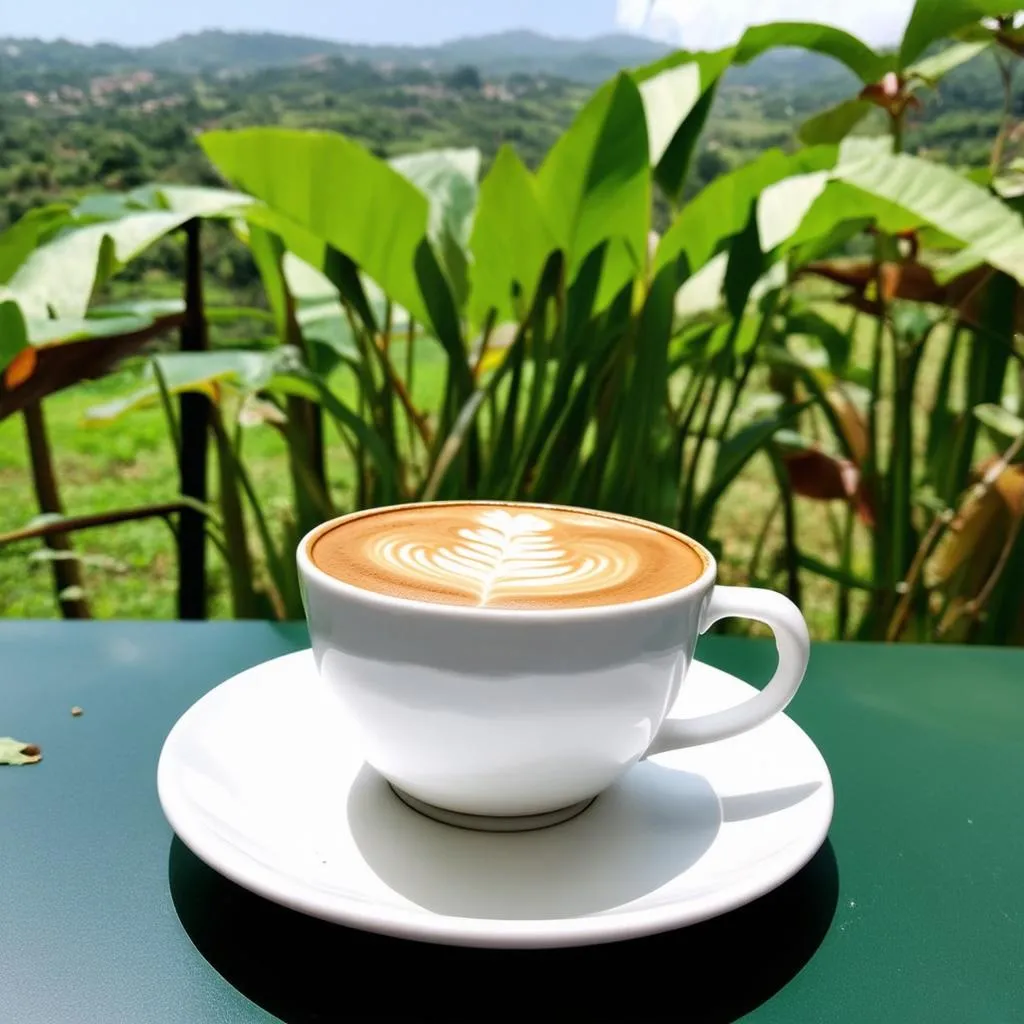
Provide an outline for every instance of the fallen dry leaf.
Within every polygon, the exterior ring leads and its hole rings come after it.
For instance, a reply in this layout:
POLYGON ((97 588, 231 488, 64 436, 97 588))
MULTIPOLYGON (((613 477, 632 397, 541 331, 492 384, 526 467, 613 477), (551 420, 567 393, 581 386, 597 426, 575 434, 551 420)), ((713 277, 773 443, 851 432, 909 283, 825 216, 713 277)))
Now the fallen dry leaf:
POLYGON ((22 765, 38 763, 42 758, 40 747, 33 744, 27 744, 9 737, 0 737, 0 765, 22 765))

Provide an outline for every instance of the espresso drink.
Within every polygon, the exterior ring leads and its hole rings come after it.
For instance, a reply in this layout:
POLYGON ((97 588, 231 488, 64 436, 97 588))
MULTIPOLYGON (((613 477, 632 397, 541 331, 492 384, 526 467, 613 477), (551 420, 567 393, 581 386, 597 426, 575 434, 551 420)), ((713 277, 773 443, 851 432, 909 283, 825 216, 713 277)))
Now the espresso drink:
POLYGON ((347 584, 389 596, 431 603, 505 609, 560 609, 615 605, 664 595, 695 582, 705 572, 705 561, 697 549, 675 534, 651 524, 599 512, 501 503, 443 503, 408 506, 360 514, 321 531, 309 541, 308 556, 320 570, 347 584))

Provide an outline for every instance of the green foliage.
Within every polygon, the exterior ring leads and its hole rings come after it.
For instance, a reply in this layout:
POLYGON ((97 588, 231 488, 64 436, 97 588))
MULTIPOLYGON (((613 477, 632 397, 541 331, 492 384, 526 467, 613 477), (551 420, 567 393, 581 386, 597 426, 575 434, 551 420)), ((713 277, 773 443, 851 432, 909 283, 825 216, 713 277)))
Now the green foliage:
POLYGON ((470 246, 474 263, 472 296, 469 311, 471 323, 480 329, 492 312, 501 323, 515 317, 515 296, 534 295, 547 256, 557 245, 553 232, 544 215, 538 194, 536 181, 510 146, 500 150, 491 169, 481 184, 479 205, 475 216, 470 246))
POLYGON ((909 21, 899 52, 901 67, 907 68, 924 55, 933 44, 976 24, 983 19, 1016 14, 1019 4, 1005 0, 917 0, 909 21))
MULTIPOLYGON (((760 583, 781 575, 795 599, 812 579, 834 598, 833 636, 1024 641, 1024 628, 1004 573, 1018 561, 1024 501, 1021 455, 1018 321, 1024 272, 1024 225, 1014 207, 986 185, 1008 160, 1010 101, 983 180, 907 149, 909 112, 919 91, 975 78, 981 51, 1013 41, 974 24, 971 40, 934 54, 931 44, 994 11, 965 0, 942 9, 920 0, 898 62, 837 29, 800 23, 760 26, 725 51, 675 54, 615 75, 579 105, 560 85, 565 125, 541 160, 506 143, 481 151, 454 139, 406 153, 285 116, 278 101, 298 79, 284 69, 265 76, 279 87, 257 115, 282 127, 247 127, 226 115, 200 142, 218 172, 242 192, 170 185, 102 194, 28 216, 0 238, 0 348, 12 373, 0 391, 0 411, 30 387, 38 398, 107 366, 111 352, 182 316, 176 304, 105 308, 95 300, 116 276, 194 217, 206 218, 243 256, 264 312, 253 314, 250 299, 208 320, 250 324, 236 348, 200 353, 154 353, 136 382, 91 411, 92 424, 161 413, 179 459, 173 395, 196 390, 211 398, 218 485, 215 507, 201 510, 222 560, 235 615, 295 616, 302 609, 291 549, 308 525, 342 510, 413 500, 495 498, 579 504, 640 516, 692 533, 721 553, 726 570, 760 583), (825 114, 792 108, 775 119, 786 128, 772 146, 757 115, 789 89, 782 64, 763 64, 783 83, 771 98, 743 83, 748 64, 778 47, 795 48, 843 66, 825 114), (259 486, 245 435, 274 434, 288 468, 292 494, 275 512, 259 486), (751 480, 778 493, 748 553, 738 554, 727 510, 751 480), (760 126, 742 139, 714 117, 715 106, 760 126), (797 525, 814 519, 827 524, 815 543, 797 525), (796 148, 792 127, 802 120, 806 148, 796 148), (885 138, 853 137, 884 125, 885 138), (769 536, 778 558, 764 569, 769 536)), ((402 85, 463 109, 494 93, 471 60, 402 85)), ((103 153, 103 172, 125 186, 146 163, 146 152, 116 139, 103 153)), ((382 72, 366 66, 346 68, 388 110, 382 72)))
POLYGON ((799 137, 805 145, 837 144, 847 137, 872 111, 873 107, 868 101, 858 99, 844 101, 805 121, 799 131, 799 137))
POLYGON ((750 62, 771 49, 782 47, 792 47, 804 49, 830 57, 844 65, 865 83, 875 82, 892 68, 892 58, 878 54, 858 38, 840 29, 827 25, 808 23, 782 22, 758 26, 748 29, 738 45, 735 60, 741 64, 750 62))
POLYGON ((265 203, 273 216, 263 219, 263 225, 281 235, 291 248, 313 265, 323 268, 328 244, 353 259, 390 295, 420 320, 427 318, 415 271, 416 253, 427 231, 429 201, 410 181, 361 146, 339 135, 268 128, 206 134, 201 143, 213 162, 227 178, 265 203), (292 226, 299 228, 303 237, 292 237, 292 226))

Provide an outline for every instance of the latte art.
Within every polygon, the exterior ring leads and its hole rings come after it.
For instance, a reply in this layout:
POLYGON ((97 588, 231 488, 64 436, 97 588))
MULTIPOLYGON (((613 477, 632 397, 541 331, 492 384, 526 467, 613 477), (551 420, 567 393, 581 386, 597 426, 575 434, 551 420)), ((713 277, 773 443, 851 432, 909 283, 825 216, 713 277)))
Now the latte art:
POLYGON ((686 586, 703 574, 704 562, 695 549, 673 534, 629 519, 568 509, 510 505, 440 504, 403 507, 357 516, 315 537, 309 551, 316 566, 342 581, 382 593, 429 602, 500 608, 557 608, 620 603, 655 596, 686 586))
POLYGON ((506 597, 522 597, 540 590, 552 595, 586 592, 619 583, 636 574, 638 560, 634 549, 609 537, 606 541, 576 541, 571 552, 555 543, 553 522, 531 513, 496 510, 480 512, 477 527, 457 530, 458 541, 451 546, 433 547, 415 538, 415 526, 409 539, 387 533, 369 548, 378 564, 395 572, 461 589, 481 607, 506 597))

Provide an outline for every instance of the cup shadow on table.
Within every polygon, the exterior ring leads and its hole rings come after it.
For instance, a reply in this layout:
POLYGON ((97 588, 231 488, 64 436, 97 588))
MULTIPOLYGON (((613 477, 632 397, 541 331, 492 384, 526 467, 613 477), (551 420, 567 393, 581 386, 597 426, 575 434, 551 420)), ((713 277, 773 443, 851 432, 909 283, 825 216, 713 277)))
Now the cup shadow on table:
MULTIPOLYGON (((807 866, 780 888, 745 907, 705 923, 646 938, 612 944, 553 950, 487 950, 434 945, 366 933, 314 919, 262 899, 222 877, 174 838, 169 855, 170 892, 180 921, 198 950, 221 975, 248 998, 289 1024, 347 1019, 433 1019, 479 1021, 566 1019, 731 1022, 750 1012, 781 990, 811 959, 829 930, 838 901, 839 875, 833 848, 828 840, 807 866)), ((392 804, 372 797, 374 780, 353 788, 352 827, 363 855, 383 879, 407 896, 440 899, 439 912, 477 911, 482 916, 500 916, 510 909, 501 899, 467 906, 456 887, 438 891, 431 869, 415 868, 415 858, 401 853, 402 844, 378 842, 379 833, 358 817, 382 806, 386 825, 392 804)), ((776 791, 722 801, 725 820, 737 820, 799 801, 807 792, 776 791)), ((656 853, 631 863, 634 875, 655 887, 668 862, 656 853)), ((609 854, 590 869, 596 881, 607 882, 626 854, 613 844, 609 854)), ((677 863, 695 859, 714 832, 677 850, 677 863)), ((566 898, 545 916, 587 911, 576 896, 566 898)), ((440 829, 441 844, 454 830, 415 817, 406 819, 411 829, 440 829)), ((549 905, 539 898, 535 907, 519 907, 521 918, 549 905)), ((588 834, 584 815, 577 821, 582 841, 588 834)), ((700 789, 693 777, 686 781, 698 798, 700 789)), ((543 898, 555 899, 556 885, 543 898)), ((638 895, 621 890, 620 899, 638 895)))
POLYGON ((444 916, 513 921, 544 921, 597 914, 647 896, 694 865, 711 847, 722 823, 721 802, 704 777, 647 762, 636 767, 576 818, 554 827, 525 832, 496 834, 461 829, 433 821, 407 807, 376 772, 364 765, 348 793, 346 818, 360 855, 380 880, 416 905, 444 916))

